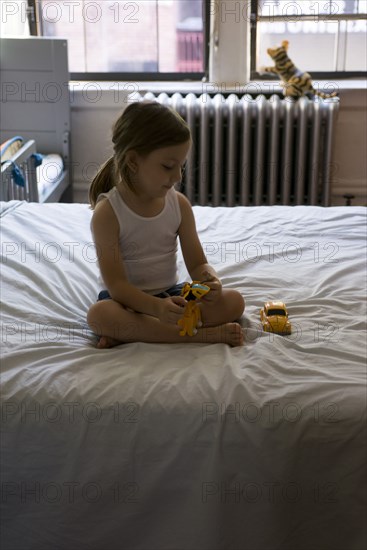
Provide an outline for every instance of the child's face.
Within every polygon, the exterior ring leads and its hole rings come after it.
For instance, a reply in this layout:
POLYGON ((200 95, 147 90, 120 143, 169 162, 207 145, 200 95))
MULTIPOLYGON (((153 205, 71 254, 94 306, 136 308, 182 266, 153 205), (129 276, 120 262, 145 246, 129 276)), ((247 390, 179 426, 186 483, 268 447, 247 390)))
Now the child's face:
POLYGON ((158 149, 145 157, 137 156, 137 162, 138 168, 136 181, 134 183, 135 189, 142 197, 151 198, 157 198, 164 197, 170 188, 171 188, 177 183, 181 181, 183 167, 187 157, 190 147, 190 142, 158 149))

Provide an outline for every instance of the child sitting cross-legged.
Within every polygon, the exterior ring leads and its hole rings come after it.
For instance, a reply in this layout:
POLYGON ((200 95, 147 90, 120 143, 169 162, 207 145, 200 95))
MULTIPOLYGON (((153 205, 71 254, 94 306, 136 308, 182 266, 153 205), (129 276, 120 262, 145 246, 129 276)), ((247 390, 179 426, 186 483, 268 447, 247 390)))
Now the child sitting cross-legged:
POLYGON ((90 202, 94 210, 91 226, 98 256, 102 285, 97 302, 90 307, 87 319, 91 328, 99 337, 98 347, 103 348, 129 342, 173 343, 177 342, 224 343, 234 346, 243 345, 243 332, 237 321, 244 311, 244 299, 238 291, 223 288, 216 272, 208 263, 197 234, 192 208, 187 198, 174 188, 181 180, 182 172, 191 144, 190 131, 185 121, 173 110, 154 101, 141 101, 129 105, 116 122, 113 131, 114 154, 104 165, 94 179, 90 189, 90 202), (186 302, 181 293, 184 284, 177 280, 177 238, 179 239, 185 264, 192 280, 203 281, 211 290, 199 300, 202 324, 193 336, 181 336, 178 322, 183 316, 186 302))

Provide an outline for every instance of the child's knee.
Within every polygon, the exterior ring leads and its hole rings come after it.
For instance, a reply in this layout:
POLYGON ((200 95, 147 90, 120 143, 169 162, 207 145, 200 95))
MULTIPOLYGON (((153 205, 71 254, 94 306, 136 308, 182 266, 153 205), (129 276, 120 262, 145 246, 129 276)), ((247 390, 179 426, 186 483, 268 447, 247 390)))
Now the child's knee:
POLYGON ((236 290, 228 289, 224 289, 222 297, 222 306, 225 312, 225 315, 227 319, 227 322, 238 320, 242 315, 244 311, 245 307, 245 301, 241 293, 236 290))
POLYGON ((101 305, 100 307, 101 302, 97 302, 90 307, 87 314, 87 322, 92 331, 99 335, 99 332, 98 327, 100 324, 100 315, 101 305))
POLYGON ((113 314, 114 305, 112 300, 104 300, 98 301, 91 306, 87 314, 87 322, 91 329, 97 334, 103 333, 102 326, 106 324, 110 319, 113 314))

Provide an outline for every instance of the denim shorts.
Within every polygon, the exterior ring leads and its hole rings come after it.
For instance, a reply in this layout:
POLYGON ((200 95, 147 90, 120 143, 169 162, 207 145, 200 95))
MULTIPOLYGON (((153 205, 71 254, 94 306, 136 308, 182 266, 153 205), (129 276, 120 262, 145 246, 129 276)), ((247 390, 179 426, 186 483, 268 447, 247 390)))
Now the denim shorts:
MULTIPOLYGON (((155 295, 153 296, 160 298, 165 298, 171 296, 180 296, 185 283, 179 283, 162 292, 155 295)), ((101 300, 111 299, 111 297, 108 291, 109 290, 103 290, 99 292, 97 301, 103 301, 101 300)))

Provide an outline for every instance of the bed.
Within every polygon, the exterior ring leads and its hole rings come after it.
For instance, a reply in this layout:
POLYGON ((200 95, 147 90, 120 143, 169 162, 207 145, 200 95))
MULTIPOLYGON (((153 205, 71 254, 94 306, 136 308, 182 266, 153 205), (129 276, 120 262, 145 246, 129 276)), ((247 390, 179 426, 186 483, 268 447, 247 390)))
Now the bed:
POLYGON ((0 44, 2 99, 0 106, 1 179, 0 186, 0 200, 22 199, 43 202, 72 201, 72 188, 70 176, 70 109, 67 43, 66 39, 54 38, 32 37, 30 38, 0 38, 0 44), (28 164, 27 169, 21 164, 26 162, 31 153, 37 152, 39 164, 28 164), (22 185, 13 175, 14 169, 20 173, 20 181, 25 180, 26 184, 22 185), (18 146, 12 156, 8 154, 10 150, 9 144, 18 146))
MULTIPOLYGON (((246 342, 240 349, 220 344, 125 344, 109 350, 96 350, 96 338, 86 325, 86 310, 96 300, 98 269, 90 231, 91 209, 83 204, 44 204, 10 201, 2 204, 2 351, 1 372, 2 394, 2 548, 9 550, 362 550, 366 549, 366 390, 365 261, 366 209, 362 207, 193 207, 199 234, 209 261, 218 271, 226 287, 240 289, 248 305, 241 321, 246 342), (288 337, 262 332, 258 313, 265 300, 282 299, 287 305, 294 332, 288 337)), ((178 252, 180 279, 188 277, 178 252)))

